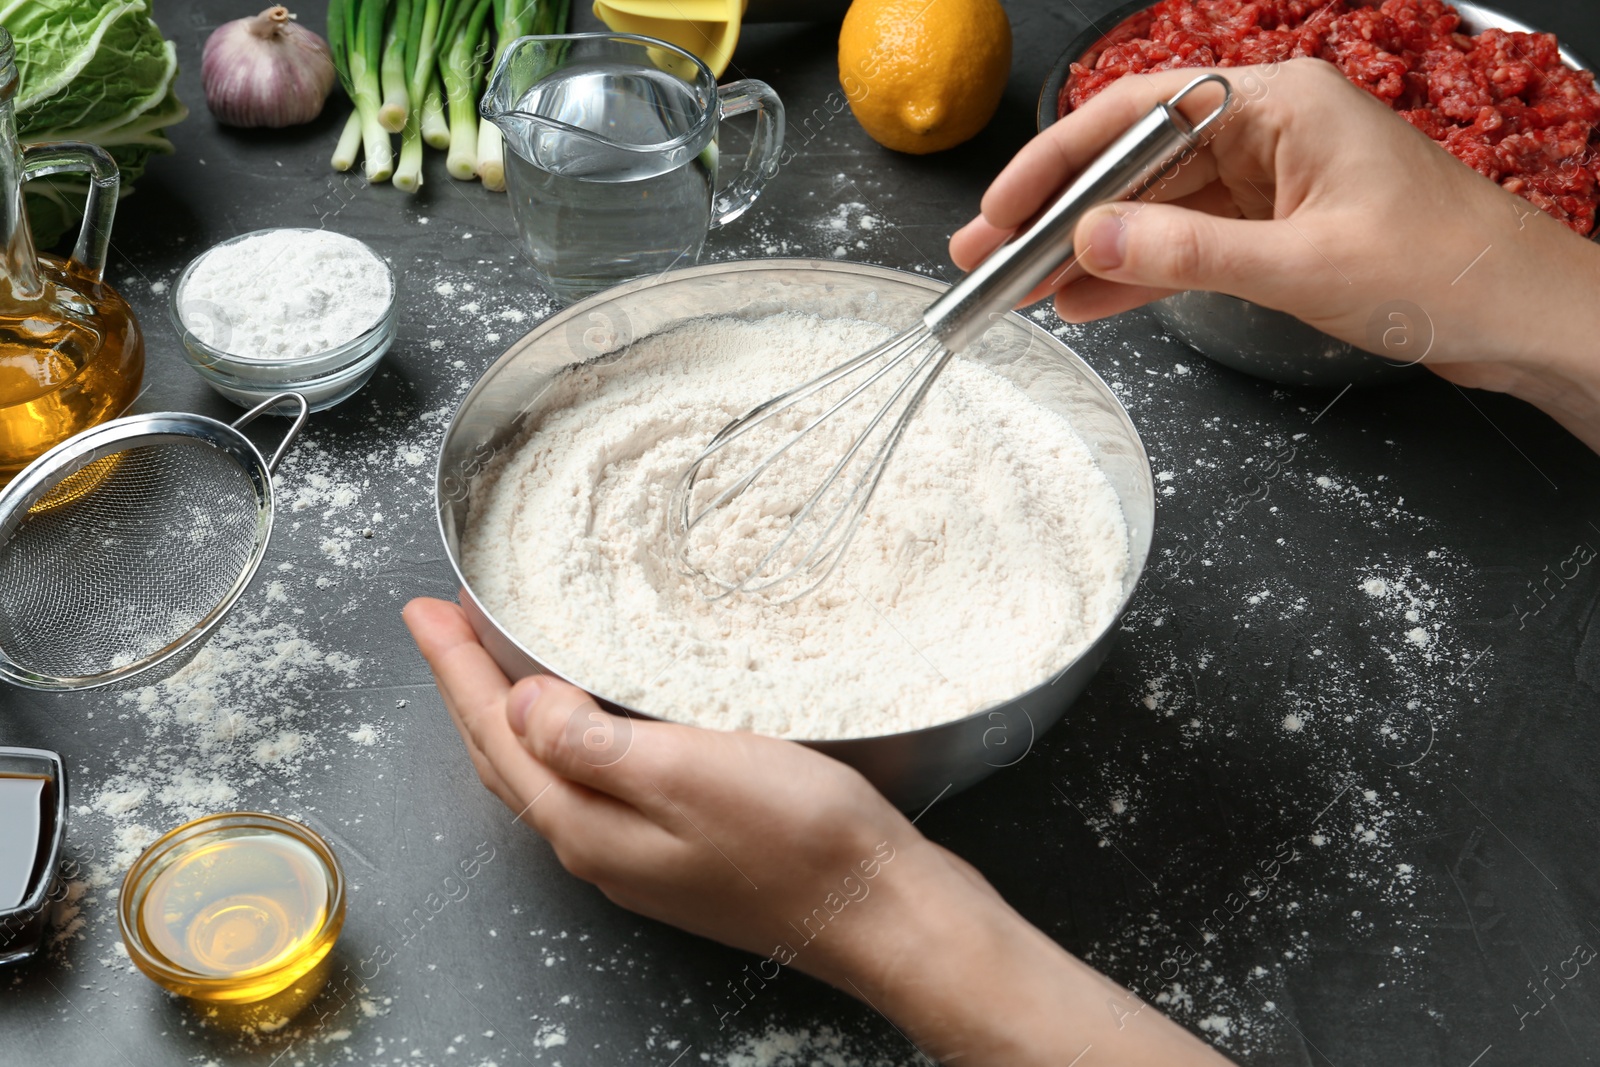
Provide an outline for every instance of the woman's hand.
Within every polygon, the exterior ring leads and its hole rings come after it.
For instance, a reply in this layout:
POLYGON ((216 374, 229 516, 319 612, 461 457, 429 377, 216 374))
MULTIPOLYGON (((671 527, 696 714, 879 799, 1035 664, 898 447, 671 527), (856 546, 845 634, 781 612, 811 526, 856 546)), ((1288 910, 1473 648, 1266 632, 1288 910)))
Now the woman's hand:
MULTIPOLYGON (((1057 281, 1056 307, 1067 321, 1085 321, 1119 313, 1183 289, 1213 289, 1292 314, 1329 334, 1389 358, 1417 361, 1460 384, 1511 392, 1541 406, 1594 446, 1600 447, 1600 362, 1591 358, 1592 339, 1600 328, 1600 250, 1533 206, 1467 168, 1325 62, 1297 60, 1276 65, 1219 70, 1234 86, 1238 103, 1209 144, 1155 193, 1157 202, 1110 205, 1089 212, 1076 229, 1077 263, 1057 281)), ((953 236, 950 255, 965 270, 976 265, 1055 193, 1063 182, 1156 103, 1171 97, 1201 71, 1175 70, 1120 80, 1032 140, 998 176, 982 201, 982 215, 953 236)))
POLYGON ((842 985, 875 958, 901 947, 890 943, 897 924, 873 918, 878 911, 911 907, 910 884, 968 889, 982 881, 967 878, 854 770, 803 747, 748 733, 723 733, 615 716, 602 712, 590 695, 549 676, 526 678, 512 687, 478 643, 458 606, 426 599, 409 604, 405 614, 485 785, 551 843, 563 865, 626 908, 765 957, 787 942, 797 950, 794 966, 842 985), (821 934, 806 942, 798 925, 822 908, 821 934))
POLYGON ((1222 1063, 1213 1051, 1117 986, 1072 958, 1008 907, 975 869, 925 838, 855 771, 804 746, 746 733, 727 733, 608 715, 587 694, 549 676, 510 683, 482 648, 458 605, 420 598, 406 606, 405 617, 483 783, 551 843, 563 865, 626 908, 761 956, 712 995, 717 1014, 732 1013, 791 966, 830 982, 875 1006, 932 1055, 975 1064, 1061 1064, 1093 1042, 1110 1054, 1095 1062, 1133 1064, 1222 1063))

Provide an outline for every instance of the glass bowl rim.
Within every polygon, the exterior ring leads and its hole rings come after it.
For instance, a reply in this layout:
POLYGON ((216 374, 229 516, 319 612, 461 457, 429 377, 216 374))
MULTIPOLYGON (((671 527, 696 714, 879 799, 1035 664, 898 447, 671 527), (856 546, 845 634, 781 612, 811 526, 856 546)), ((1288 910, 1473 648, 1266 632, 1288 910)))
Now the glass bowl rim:
POLYGON ((123 943, 134 963, 158 984, 178 983, 196 990, 224 989, 248 978, 258 978, 291 968, 296 962, 292 959, 223 976, 201 974, 178 967, 156 953, 138 934, 132 911, 145 900, 149 885, 141 885, 157 863, 179 846, 224 830, 254 827, 296 840, 310 849, 322 863, 326 877, 327 900, 323 922, 308 939, 315 939, 343 925, 346 900, 345 877, 336 855, 323 837, 310 827, 289 818, 261 812, 235 811, 205 815, 173 827, 147 846, 129 868, 122 881, 118 901, 118 920, 123 943))
POLYGON ((239 234, 211 245, 188 262, 170 289, 167 302, 168 317, 177 333, 188 357, 202 356, 218 365, 236 364, 258 370, 284 369, 290 370, 325 361, 343 366, 338 357, 350 356, 349 363, 358 360, 393 324, 399 300, 399 276, 390 262, 364 241, 336 231, 313 227, 267 227, 239 234), (358 244, 376 259, 383 268, 388 282, 388 301, 383 312, 373 325, 348 341, 324 350, 288 359, 260 358, 216 348, 199 338, 183 321, 178 301, 195 268, 212 252, 223 247, 276 232, 332 233, 358 244))

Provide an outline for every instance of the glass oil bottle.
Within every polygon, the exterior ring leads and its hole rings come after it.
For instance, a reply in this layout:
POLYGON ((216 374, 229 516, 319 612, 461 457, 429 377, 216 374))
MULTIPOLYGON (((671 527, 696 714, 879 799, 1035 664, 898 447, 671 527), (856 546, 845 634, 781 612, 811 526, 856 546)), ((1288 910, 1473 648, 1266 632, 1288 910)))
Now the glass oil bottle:
POLYGON ((74 434, 120 414, 138 394, 144 366, 144 345, 138 322, 125 300, 102 280, 120 184, 116 164, 102 148, 82 142, 48 142, 22 147, 18 144, 14 103, 19 83, 11 36, 0 28, 0 485, 45 451, 74 434), (89 180, 84 221, 70 259, 35 252, 24 208, 23 183, 66 173, 85 173, 89 180))

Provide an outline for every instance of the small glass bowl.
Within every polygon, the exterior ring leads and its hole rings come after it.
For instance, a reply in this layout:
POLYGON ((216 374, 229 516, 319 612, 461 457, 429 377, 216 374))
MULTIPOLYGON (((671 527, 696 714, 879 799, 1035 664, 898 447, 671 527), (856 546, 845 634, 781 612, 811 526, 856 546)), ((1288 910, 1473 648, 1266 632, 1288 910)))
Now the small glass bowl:
POLYGON ((323 352, 287 360, 264 359, 215 349, 196 336, 183 322, 178 301, 193 270, 214 249, 284 229, 317 232, 308 228, 271 228, 244 233, 213 246, 189 263, 170 291, 168 306, 170 320, 179 336, 186 359, 194 370, 223 396, 244 407, 252 407, 280 393, 290 391, 304 395, 311 411, 323 411, 349 398, 373 376, 381 359, 391 346, 397 333, 398 277, 388 262, 363 243, 384 267, 389 281, 390 302, 377 323, 356 338, 323 352))
MULTIPOLYGON (((316 967, 331 950, 342 929, 346 909, 344 876, 335 854, 318 834, 299 823, 270 814, 241 812, 207 815, 171 830, 149 846, 134 863, 123 880, 119 902, 119 921, 122 937, 130 959, 151 980, 174 994, 198 1000, 231 1003, 254 1003, 281 992, 316 967), (315 858, 324 889, 323 918, 317 929, 298 941, 294 950, 281 953, 267 964, 230 973, 199 972, 168 958, 147 934, 138 918, 158 878, 176 863, 216 849, 230 838, 246 836, 275 836, 304 847, 315 858)), ((228 877, 227 856, 219 852, 211 870, 211 877, 228 877)))

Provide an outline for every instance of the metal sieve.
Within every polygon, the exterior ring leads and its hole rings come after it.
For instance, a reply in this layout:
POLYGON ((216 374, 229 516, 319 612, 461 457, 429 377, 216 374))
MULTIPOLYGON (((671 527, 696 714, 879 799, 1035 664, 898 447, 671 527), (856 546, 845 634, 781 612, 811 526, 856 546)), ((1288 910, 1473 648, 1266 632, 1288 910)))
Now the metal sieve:
POLYGON ((272 474, 307 420, 308 404, 298 393, 284 393, 263 401, 230 425, 195 413, 153 413, 114 420, 78 434, 39 457, 0 492, 0 678, 31 689, 56 691, 95 688, 143 675, 142 683, 176 670, 221 621, 247 587, 265 554, 273 522, 272 474), (263 412, 284 403, 298 406, 298 414, 269 460, 242 431, 263 412))

